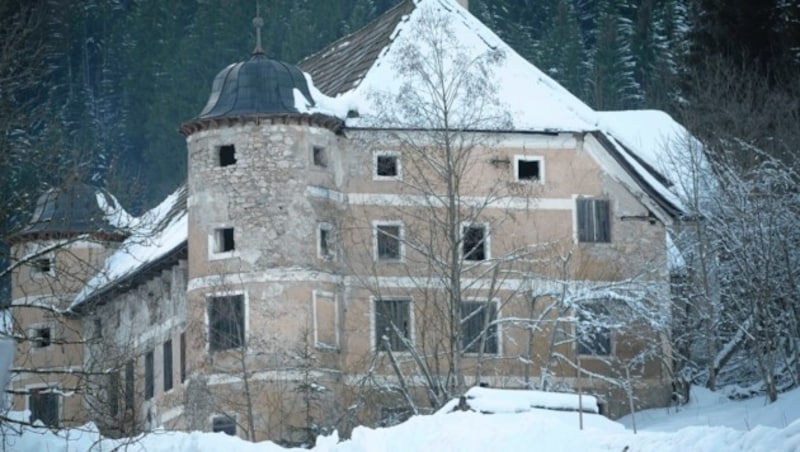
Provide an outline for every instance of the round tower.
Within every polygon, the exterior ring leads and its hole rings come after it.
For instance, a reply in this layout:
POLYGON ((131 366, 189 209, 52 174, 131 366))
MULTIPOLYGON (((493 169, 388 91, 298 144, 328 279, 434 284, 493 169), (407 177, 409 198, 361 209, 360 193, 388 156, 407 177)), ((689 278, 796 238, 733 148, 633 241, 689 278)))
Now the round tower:
MULTIPOLYGON (((189 259, 187 342, 194 352, 188 358, 194 375, 222 373, 235 377, 243 372, 242 363, 289 382, 279 374, 284 369, 298 366, 298 350, 324 343, 316 333, 313 313, 318 299, 331 300, 324 308, 338 317, 335 299, 336 284, 334 232, 339 204, 324 194, 341 186, 342 172, 337 142, 342 120, 316 112, 306 77, 296 66, 265 57, 259 43, 249 60, 229 65, 215 77, 207 104, 196 118, 182 125, 180 131, 186 137, 188 150, 188 237, 189 259)), ((213 390, 216 406, 242 404, 242 400, 228 401, 222 384, 213 390)), ((198 414, 196 423, 189 419, 189 427, 207 429, 203 416, 198 414)), ((271 428, 255 425, 262 433, 271 428)))

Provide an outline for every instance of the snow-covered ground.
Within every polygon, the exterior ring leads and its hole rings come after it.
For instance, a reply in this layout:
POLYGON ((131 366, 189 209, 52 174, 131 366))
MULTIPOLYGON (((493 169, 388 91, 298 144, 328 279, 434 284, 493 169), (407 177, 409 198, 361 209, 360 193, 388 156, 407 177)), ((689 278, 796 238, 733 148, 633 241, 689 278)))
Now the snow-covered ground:
MULTIPOLYGON (((483 393, 482 407, 513 407, 513 412, 488 415, 471 412, 438 413, 431 416, 417 416, 398 426, 382 429, 356 428, 350 440, 339 442, 336 435, 318 439, 316 451, 531 451, 682 451, 750 451, 789 452, 800 451, 800 389, 782 395, 776 403, 766 404, 763 398, 733 402, 720 395, 694 387, 691 402, 679 410, 656 409, 638 413, 636 419, 639 430, 637 434, 632 432, 630 416, 617 423, 595 414, 584 414, 584 430, 579 430, 577 413, 524 407, 532 403, 509 404, 506 394, 493 402, 489 393, 483 393)), ((26 431, 20 435, 6 431, 6 450, 31 451, 107 451, 119 446, 128 451, 229 451, 260 452, 286 450, 268 442, 252 444, 223 434, 158 432, 127 442, 101 439, 94 429, 89 427, 57 433, 26 431)))

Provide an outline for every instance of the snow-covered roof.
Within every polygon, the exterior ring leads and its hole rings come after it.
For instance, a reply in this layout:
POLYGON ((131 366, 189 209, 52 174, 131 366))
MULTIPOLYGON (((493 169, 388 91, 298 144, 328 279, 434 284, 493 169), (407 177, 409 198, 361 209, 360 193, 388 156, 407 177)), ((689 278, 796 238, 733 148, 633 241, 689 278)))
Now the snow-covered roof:
POLYGON ((68 309, 76 312, 87 301, 102 293, 123 285, 126 279, 134 276, 150 266, 171 255, 185 246, 188 237, 186 199, 187 190, 185 186, 181 186, 157 206, 139 217, 129 221, 132 225, 132 234, 121 245, 118 249, 107 258, 101 270, 87 282, 83 289, 75 298, 68 309))

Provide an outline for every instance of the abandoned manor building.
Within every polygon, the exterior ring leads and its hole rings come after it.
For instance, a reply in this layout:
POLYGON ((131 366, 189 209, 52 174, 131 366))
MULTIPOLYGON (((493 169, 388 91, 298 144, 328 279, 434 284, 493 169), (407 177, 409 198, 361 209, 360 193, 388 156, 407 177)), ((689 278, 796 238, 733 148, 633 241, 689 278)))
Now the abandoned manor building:
POLYGON ((334 429, 347 433, 357 425, 389 425, 416 413, 431 413, 473 385, 584 393, 597 397, 601 413, 617 418, 631 409, 668 405, 671 396, 670 349, 665 325, 669 315, 670 249, 667 231, 683 209, 660 162, 670 134, 684 130, 661 111, 600 112, 590 108, 518 54, 454 0, 405 0, 363 28, 295 64, 269 59, 258 41, 252 55, 219 71, 200 114, 178 126, 187 143, 187 182, 152 210, 133 218, 107 190, 75 181, 43 193, 29 219, 12 238, 13 255, 21 264, 13 273, 12 304, 15 332, 29 339, 19 342, 12 385, 14 410, 29 410, 31 421, 64 427, 94 421, 108 435, 128 435, 157 428, 227 432, 247 439, 302 444, 334 429))

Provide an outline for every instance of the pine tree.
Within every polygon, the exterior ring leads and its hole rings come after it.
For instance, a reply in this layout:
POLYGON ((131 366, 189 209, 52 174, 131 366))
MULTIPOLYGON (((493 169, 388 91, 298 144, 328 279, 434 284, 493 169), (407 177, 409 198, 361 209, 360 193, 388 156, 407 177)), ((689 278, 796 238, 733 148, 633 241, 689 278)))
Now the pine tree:
POLYGON ((593 108, 600 110, 615 110, 636 108, 641 106, 643 97, 640 90, 640 86, 635 79, 635 60, 631 50, 632 21, 624 14, 630 12, 630 7, 625 0, 602 0, 599 13, 596 44, 592 60, 591 85, 592 92, 591 101, 593 108))
POLYGON ((535 64, 579 98, 585 98, 586 92, 586 79, 587 67, 584 46, 577 17, 571 0, 558 0, 553 14, 551 18, 552 22, 548 26, 542 38, 537 45, 538 50, 535 64))

